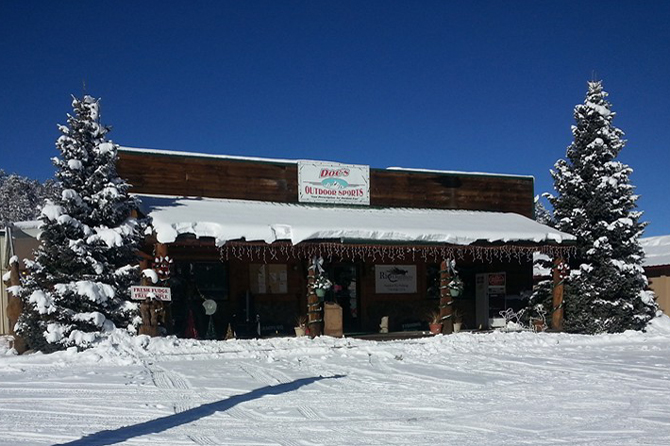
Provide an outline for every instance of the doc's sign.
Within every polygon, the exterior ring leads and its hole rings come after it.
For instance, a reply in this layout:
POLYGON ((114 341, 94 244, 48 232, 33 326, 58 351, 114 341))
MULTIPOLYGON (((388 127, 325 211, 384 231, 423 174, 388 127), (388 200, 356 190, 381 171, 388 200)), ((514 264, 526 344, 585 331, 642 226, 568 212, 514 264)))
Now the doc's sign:
POLYGON ((370 205, 370 179, 369 166, 363 165, 349 165, 337 163, 330 163, 311 161, 298 161, 299 202, 357 205, 370 205))

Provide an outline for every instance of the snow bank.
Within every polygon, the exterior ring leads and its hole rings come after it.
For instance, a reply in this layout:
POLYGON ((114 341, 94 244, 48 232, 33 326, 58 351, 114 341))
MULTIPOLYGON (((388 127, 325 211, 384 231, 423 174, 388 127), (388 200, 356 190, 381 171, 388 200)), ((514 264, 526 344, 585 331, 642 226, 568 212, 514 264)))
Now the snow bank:
MULTIPOLYGON (((125 330, 113 329, 98 339, 90 338, 82 341, 93 343, 94 347, 80 353, 74 350, 57 352, 46 356, 52 359, 51 363, 66 366, 73 363, 103 363, 127 365, 140 365, 159 358, 164 361, 197 358, 291 358, 306 356, 326 357, 330 355, 339 355, 344 351, 358 354, 395 355, 400 351, 417 359, 428 361, 435 355, 465 354, 480 355, 507 353, 522 357, 557 348, 611 347, 624 344, 646 345, 652 342, 670 343, 670 317, 665 315, 653 319, 646 332, 628 331, 619 334, 579 335, 559 333, 508 332, 500 330, 489 333, 476 333, 464 332, 447 336, 441 335, 417 339, 388 341, 371 341, 352 338, 335 338, 324 336, 313 339, 306 337, 286 337, 262 339, 215 341, 177 338, 173 336, 164 337, 132 336, 125 330)), ((49 336, 60 339, 64 327, 54 324, 49 327, 49 336)), ((34 355, 23 355, 20 362, 43 361, 34 355)), ((8 349, 0 344, 0 355, 7 354, 8 349)))

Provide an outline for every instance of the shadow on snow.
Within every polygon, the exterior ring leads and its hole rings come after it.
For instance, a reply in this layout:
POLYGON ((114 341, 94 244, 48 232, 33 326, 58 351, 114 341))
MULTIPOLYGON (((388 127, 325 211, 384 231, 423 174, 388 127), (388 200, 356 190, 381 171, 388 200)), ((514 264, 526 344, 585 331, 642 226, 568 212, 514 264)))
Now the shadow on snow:
POLYGON ((72 442, 61 443, 61 446, 88 445, 109 445, 121 442, 132 438, 154 433, 159 433, 178 426, 192 422, 215 413, 225 411, 241 403, 249 401, 268 395, 276 395, 293 391, 303 386, 325 379, 335 379, 343 377, 343 375, 336 375, 331 377, 313 377, 299 379, 289 383, 259 388, 245 394, 232 396, 227 399, 206 404, 178 413, 141 423, 112 430, 107 430, 88 435, 72 442))

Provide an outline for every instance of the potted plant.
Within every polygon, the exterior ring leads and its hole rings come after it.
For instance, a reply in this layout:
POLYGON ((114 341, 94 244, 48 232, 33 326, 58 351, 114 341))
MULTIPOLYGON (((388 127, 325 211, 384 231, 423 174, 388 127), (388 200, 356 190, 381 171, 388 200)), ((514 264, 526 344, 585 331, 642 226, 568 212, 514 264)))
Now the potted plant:
POLYGON ((300 337, 305 336, 306 332, 306 328, 307 320, 306 316, 302 315, 298 315, 300 316, 297 316, 295 322, 296 326, 294 328, 296 337, 300 337))
POLYGON ((452 278, 448 284, 448 286, 449 292, 452 297, 456 297, 461 295, 463 291, 464 287, 464 285, 461 279, 456 275, 452 277, 452 278))
POLYGON ((440 334, 442 331, 442 327, 441 316, 439 311, 433 311, 428 314, 429 327, 431 334, 440 334))
POLYGON ((452 317, 453 317, 453 332, 456 333, 460 332, 460 331, 462 327, 463 317, 463 313, 458 309, 454 309, 452 317))
POLYGON ((321 298, 325 296, 326 291, 331 288, 332 282, 327 279, 324 275, 318 275, 315 279, 313 284, 314 290, 317 296, 321 298))

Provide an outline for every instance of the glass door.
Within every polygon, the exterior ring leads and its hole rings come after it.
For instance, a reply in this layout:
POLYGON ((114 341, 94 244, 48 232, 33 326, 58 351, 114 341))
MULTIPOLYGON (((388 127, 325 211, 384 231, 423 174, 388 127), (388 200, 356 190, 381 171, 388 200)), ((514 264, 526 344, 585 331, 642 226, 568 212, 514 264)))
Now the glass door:
POLYGON ((329 269, 330 274, 330 278, 333 284, 331 298, 342 307, 343 327, 344 332, 348 333, 360 331, 360 298, 358 285, 359 281, 358 266, 353 263, 333 263, 329 269))

